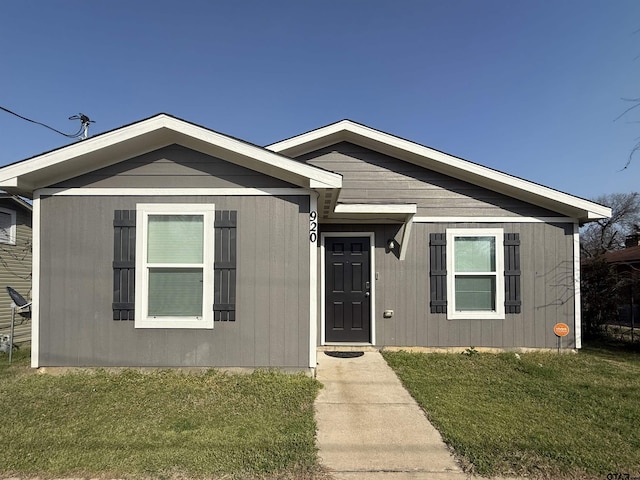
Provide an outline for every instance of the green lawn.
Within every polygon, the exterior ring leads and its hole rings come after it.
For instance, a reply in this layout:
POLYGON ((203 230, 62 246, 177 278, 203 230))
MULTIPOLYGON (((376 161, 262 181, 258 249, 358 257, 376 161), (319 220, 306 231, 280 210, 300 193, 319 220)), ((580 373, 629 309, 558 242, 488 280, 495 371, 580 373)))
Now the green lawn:
POLYGON ((50 476, 188 478, 312 478, 320 475, 316 451, 313 402, 321 385, 305 375, 291 375, 262 371, 251 374, 225 374, 212 370, 197 374, 183 374, 167 370, 148 373, 127 370, 117 374, 104 372, 67 374, 60 376, 37 374, 28 368, 28 350, 21 350, 13 357, 17 360, 9 367, 5 355, 0 355, 0 396, 2 449, 0 453, 0 478, 8 476, 50 476))
POLYGON ((552 353, 504 354, 419 354, 403 352, 384 352, 384 357, 448 443, 471 469, 480 475, 524 475, 541 478, 607 478, 608 474, 622 473, 640 477, 640 353, 632 351, 612 351, 606 344, 595 348, 586 348, 576 355, 560 355, 552 353))

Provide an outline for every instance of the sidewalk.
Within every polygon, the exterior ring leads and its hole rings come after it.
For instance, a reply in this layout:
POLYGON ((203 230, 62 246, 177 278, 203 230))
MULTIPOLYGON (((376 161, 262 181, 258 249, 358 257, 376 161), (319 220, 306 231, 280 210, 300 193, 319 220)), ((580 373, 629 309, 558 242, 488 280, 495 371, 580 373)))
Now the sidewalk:
POLYGON ((367 352, 357 358, 335 358, 318 351, 317 379, 324 385, 315 403, 318 431, 317 438, 321 462, 337 480, 358 479, 403 480, 407 479, 460 480, 470 478, 467 474, 463 473, 441 438, 439 432, 430 424, 422 411, 378 352, 367 352))

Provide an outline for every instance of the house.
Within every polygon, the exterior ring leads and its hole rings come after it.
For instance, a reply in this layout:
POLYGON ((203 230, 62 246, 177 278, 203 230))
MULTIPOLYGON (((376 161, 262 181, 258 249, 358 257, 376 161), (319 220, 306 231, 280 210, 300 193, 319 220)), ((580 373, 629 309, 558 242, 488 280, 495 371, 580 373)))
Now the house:
MULTIPOLYGON (((31 292, 32 242, 32 205, 20 197, 6 193, 0 191, 0 286, 3 290, 0 294, 0 336, 10 335, 12 311, 12 301, 4 287, 9 286, 28 298, 31 292)), ((14 323, 14 343, 21 344, 29 341, 31 337, 31 322, 24 316, 18 315, 14 323)))
POLYGON ((611 214, 606 207, 478 165, 348 120, 344 120, 262 148, 163 113, 65 147, 0 168, 0 189, 34 199, 32 366, 186 366, 315 368, 318 346, 416 346, 431 347, 556 348, 553 326, 561 321, 571 327, 562 347, 581 348, 578 225, 611 214))

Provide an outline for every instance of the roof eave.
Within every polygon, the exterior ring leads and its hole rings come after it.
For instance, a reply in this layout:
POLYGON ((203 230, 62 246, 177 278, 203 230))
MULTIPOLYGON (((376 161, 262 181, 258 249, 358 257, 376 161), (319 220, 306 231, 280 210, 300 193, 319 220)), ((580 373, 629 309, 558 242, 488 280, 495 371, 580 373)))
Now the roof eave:
POLYGON ((47 153, 0 168, 0 188, 29 198, 36 189, 52 185, 59 182, 171 144, 176 143, 213 155, 223 155, 225 159, 306 188, 316 185, 338 189, 342 183, 342 176, 313 166, 304 164, 263 148, 165 114, 159 115, 47 153))
POLYGON ((287 155, 295 157, 344 141, 350 142, 459 179, 537 205, 573 218, 583 223, 611 216, 611 212, 609 208, 590 201, 471 162, 390 134, 366 126, 349 120, 344 120, 270 145, 265 148, 287 155))

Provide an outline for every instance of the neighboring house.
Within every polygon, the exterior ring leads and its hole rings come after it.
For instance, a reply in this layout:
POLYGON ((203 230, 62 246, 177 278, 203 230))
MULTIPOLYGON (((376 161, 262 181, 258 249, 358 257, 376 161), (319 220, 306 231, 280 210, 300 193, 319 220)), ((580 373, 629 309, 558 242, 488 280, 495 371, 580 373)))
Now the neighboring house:
MULTIPOLYGON (((12 301, 7 292, 5 287, 10 286, 20 293, 24 298, 29 299, 31 292, 32 242, 32 205, 21 198, 10 194, 0 192, 0 289, 0 335, 9 335, 11 323, 11 311, 12 301)), ((31 322, 23 316, 16 315, 14 334, 14 343, 20 344, 30 340, 31 336, 31 322)))
POLYGON ((610 215, 610 209, 425 147, 348 120, 344 120, 263 148, 165 114, 161 114, 0 169, 0 188, 34 199, 33 366, 193 366, 315 368, 318 346, 416 346, 435 347, 556 348, 553 325, 562 321, 572 328, 562 347, 580 349, 579 224, 610 215))

